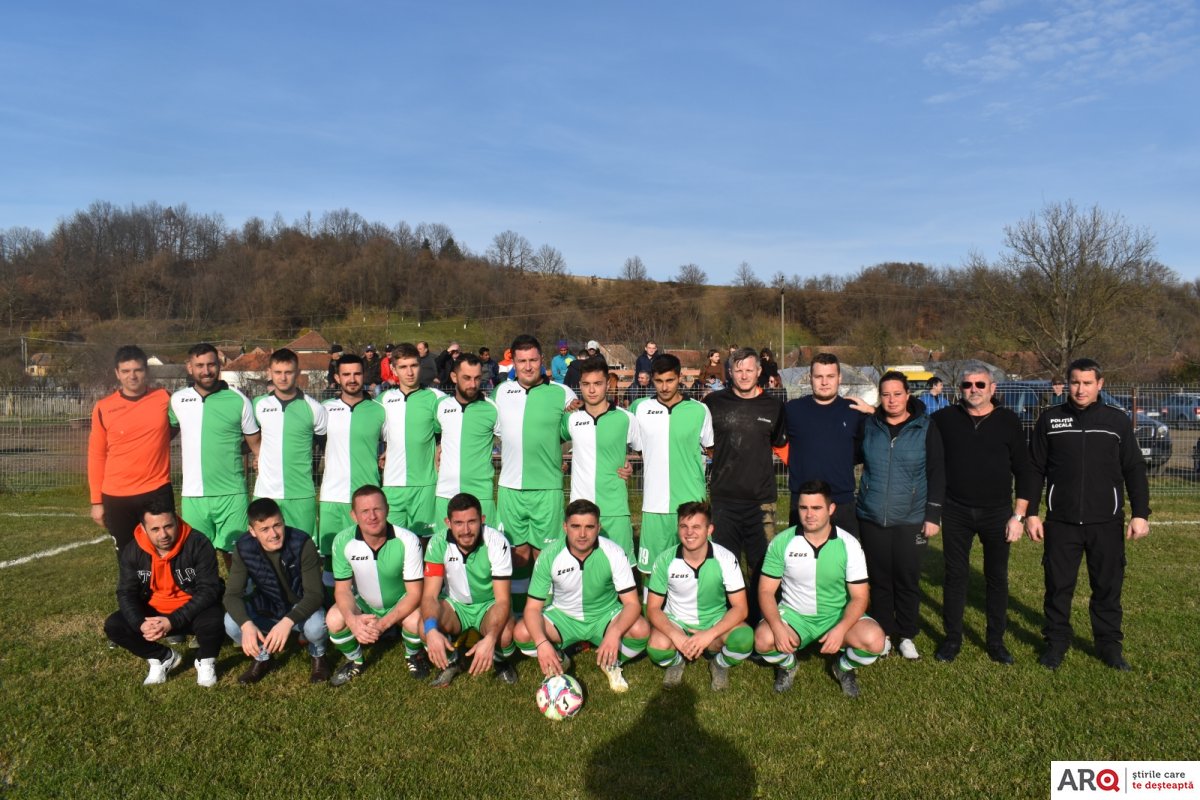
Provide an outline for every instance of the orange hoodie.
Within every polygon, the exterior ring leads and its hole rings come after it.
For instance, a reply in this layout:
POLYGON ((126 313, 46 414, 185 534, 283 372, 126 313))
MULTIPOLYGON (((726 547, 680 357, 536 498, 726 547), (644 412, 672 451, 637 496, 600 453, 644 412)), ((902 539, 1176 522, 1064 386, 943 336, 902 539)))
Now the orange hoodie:
POLYGON ((171 563, 193 530, 181 519, 176 522, 180 529, 179 537, 171 550, 164 556, 160 556, 144 528, 143 524, 138 524, 134 531, 134 538, 138 545, 151 556, 150 598, 147 604, 161 614, 168 615, 187 604, 191 599, 191 595, 183 591, 176 583, 172 573, 171 563))

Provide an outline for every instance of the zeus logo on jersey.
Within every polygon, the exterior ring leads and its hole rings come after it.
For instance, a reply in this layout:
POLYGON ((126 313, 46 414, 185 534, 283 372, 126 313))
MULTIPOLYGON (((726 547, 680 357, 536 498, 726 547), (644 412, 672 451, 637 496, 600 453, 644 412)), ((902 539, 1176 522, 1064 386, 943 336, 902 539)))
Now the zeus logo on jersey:
POLYGON ((687 573, 681 573, 672 572, 669 576, 670 579, 688 579, 694 576, 687 573))
POLYGON ((188 403, 199 402, 199 398, 193 397, 184 397, 179 399, 181 403, 188 403))
POLYGON ((666 413, 666 412, 660 409, 647 409, 646 413, 649 415, 660 415, 666 413))
POLYGON ((560 569, 556 572, 556 576, 560 576, 571 573, 575 571, 575 567, 569 567, 560 569))
POLYGON ((369 557, 364 555, 352 555, 349 557, 351 561, 365 561, 369 560, 369 557))
POLYGON ((793 558, 807 558, 809 554, 803 551, 793 551, 788 553, 788 557, 793 558))
POLYGON ((259 413, 264 413, 262 414, 271 413, 276 413, 280 410, 275 407, 264 407, 259 409, 259 413))
POLYGON ((589 420, 585 420, 579 419, 581 420, 576 420, 572 425, 576 427, 584 426, 588 426, 591 424, 589 420))

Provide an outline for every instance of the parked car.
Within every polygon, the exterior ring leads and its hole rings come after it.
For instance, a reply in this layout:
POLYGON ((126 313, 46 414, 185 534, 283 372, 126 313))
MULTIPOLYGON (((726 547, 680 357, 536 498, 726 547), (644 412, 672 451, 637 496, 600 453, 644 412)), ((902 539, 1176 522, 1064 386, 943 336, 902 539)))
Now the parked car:
POLYGON ((1185 423, 1189 425, 1195 425, 1200 423, 1200 395, 1192 394, 1176 394, 1165 396, 1162 403, 1161 414, 1160 418, 1166 422, 1185 423))

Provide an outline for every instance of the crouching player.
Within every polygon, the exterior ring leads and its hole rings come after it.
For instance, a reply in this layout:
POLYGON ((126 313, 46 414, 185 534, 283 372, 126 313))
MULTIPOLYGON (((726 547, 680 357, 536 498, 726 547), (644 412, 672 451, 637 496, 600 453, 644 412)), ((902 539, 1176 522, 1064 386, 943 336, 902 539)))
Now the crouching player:
POLYGON ((776 665, 775 692, 786 692, 791 688, 796 670, 795 651, 819 641, 821 654, 840 655, 831 665, 832 674, 848 697, 857 697, 859 692, 854 669, 873 663, 884 650, 884 634, 879 624, 865 614, 869 601, 865 557, 857 539, 830 523, 834 508, 829 485, 823 481, 809 481, 799 486, 797 508, 800 525, 783 531, 772 540, 764 561, 758 595, 763 617, 755 633, 755 650, 769 663, 776 665), (776 593, 782 586, 782 605, 776 602, 776 593))
POLYGON ((542 551, 535 564, 523 618, 516 625, 514 636, 521 653, 536 659, 545 676, 560 674, 570 668, 570 661, 555 645, 563 648, 584 641, 597 645, 597 663, 604 671, 614 693, 629 690, 620 665, 645 650, 650 631, 649 625, 642 616, 634 579, 626 556, 620 545, 599 536, 600 509, 591 501, 581 499, 572 502, 566 507, 565 536, 542 551), (544 605, 552 592, 554 600, 552 605, 544 605))
POLYGON ((713 530, 710 505, 705 502, 686 502, 678 507, 678 547, 663 553, 655 562, 648 586, 647 616, 653 629, 648 644, 648 655, 655 664, 666 668, 664 687, 674 687, 680 685, 687 663, 712 653, 710 664, 711 689, 719 691, 728 688, 728 670, 748 657, 754 642, 753 630, 745 623, 748 607, 744 578, 736 556, 723 547, 708 540, 713 530))
POLYGON ((388 504, 382 489, 376 485, 366 485, 356 490, 351 497, 350 513, 356 524, 338 533, 332 547, 335 604, 326 615, 330 641, 348 659, 334 673, 330 680, 332 686, 341 686, 361 674, 364 662, 361 645, 374 643, 395 626, 401 625, 409 673, 420 680, 429 674, 428 661, 420 645, 418 609, 422 594, 423 568, 420 542, 415 533, 388 523, 388 504))
POLYGON ((510 545, 502 533, 486 525, 479 500, 472 494, 460 493, 448 500, 444 531, 432 535, 425 554, 424 584, 421 607, 425 645, 431 662, 441 671, 430 685, 439 688, 447 687, 460 672, 467 671, 472 675, 481 675, 492 666, 497 678, 507 684, 516 684, 518 677, 509 660, 514 653, 511 602, 512 557, 510 545), (464 665, 453 642, 453 638, 472 629, 482 637, 464 654, 472 658, 469 668, 464 665))

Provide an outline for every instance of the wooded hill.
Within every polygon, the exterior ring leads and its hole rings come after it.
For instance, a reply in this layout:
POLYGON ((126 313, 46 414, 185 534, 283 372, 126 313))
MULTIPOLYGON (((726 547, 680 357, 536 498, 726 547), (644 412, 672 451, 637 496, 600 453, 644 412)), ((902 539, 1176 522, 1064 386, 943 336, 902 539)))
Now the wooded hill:
POLYGON ((548 244, 536 250, 515 231, 499 233, 484 253, 471 252, 442 224, 373 223, 346 209, 294 221, 251 219, 239 228, 227 227, 221 216, 150 203, 122 208, 100 201, 65 218, 49 233, 18 227, 0 232, 0 323, 4 328, 1 379, 13 380, 21 371, 21 337, 28 351, 48 351, 77 371, 106 370, 113 346, 133 340, 170 356, 202 338, 269 347, 311 328, 350 347, 423 337, 439 350, 450 337, 469 347, 487 344, 497 351, 518 332, 532 331, 548 343, 562 336, 578 346, 588 339, 625 343, 636 353, 648 337, 665 347, 722 348, 732 342, 780 351, 780 302, 783 298, 787 351, 814 344, 851 346, 862 364, 889 363, 893 347, 912 344, 955 358, 979 354, 1031 374, 1049 375, 1071 355, 1091 355, 1124 379, 1193 379, 1200 375, 1200 287, 1153 260, 1153 237, 1098 209, 1080 210, 1070 203, 1051 206, 1004 231, 1006 250, 995 264, 965 253, 963 266, 937 268, 918 263, 881 263, 850 275, 757 277, 748 263, 739 266, 735 286, 710 286, 697 264, 682 264, 669 281, 653 281, 636 255, 624 264, 586 267, 628 276, 611 279, 571 274, 563 255, 548 244))

